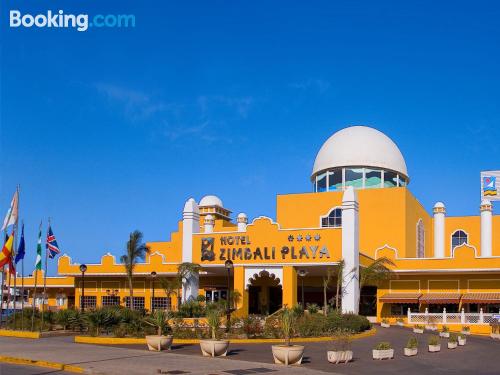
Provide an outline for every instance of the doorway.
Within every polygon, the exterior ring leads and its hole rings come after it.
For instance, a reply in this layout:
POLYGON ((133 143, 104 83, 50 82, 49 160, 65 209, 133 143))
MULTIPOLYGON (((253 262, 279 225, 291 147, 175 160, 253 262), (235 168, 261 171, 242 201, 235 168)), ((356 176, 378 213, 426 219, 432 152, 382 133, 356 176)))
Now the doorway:
POLYGON ((249 296, 249 314, 268 315, 273 313, 282 308, 282 297, 283 293, 281 285, 279 285, 279 280, 274 277, 274 275, 270 275, 267 271, 262 271, 257 277, 253 279, 251 284, 248 288, 249 296))

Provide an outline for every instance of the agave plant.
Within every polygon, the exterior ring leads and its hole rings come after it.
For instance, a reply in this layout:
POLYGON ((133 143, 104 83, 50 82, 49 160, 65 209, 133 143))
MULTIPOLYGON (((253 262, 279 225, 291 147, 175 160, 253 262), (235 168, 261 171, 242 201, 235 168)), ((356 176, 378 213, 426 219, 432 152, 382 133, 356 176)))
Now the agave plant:
POLYGON ((207 311, 207 324, 209 325, 211 333, 211 336, 213 340, 217 340, 217 335, 220 328, 221 322, 221 311, 217 309, 212 309, 207 311))
POLYGON ((294 331, 294 326, 296 318, 295 315, 294 310, 288 308, 288 307, 284 307, 282 311, 281 316, 281 329, 285 343, 286 346, 290 346, 290 341, 294 331))
POLYGON ((167 311, 161 310, 155 310, 152 314, 144 318, 144 322, 149 325, 155 327, 157 330, 157 336, 161 336, 164 330, 168 329, 168 320, 170 319, 170 315, 167 311))
POLYGON ((62 326, 65 331, 69 325, 70 327, 70 320, 73 315, 73 310, 67 309, 64 309, 57 311, 55 315, 55 320, 58 324, 62 326))
POLYGON ((111 327, 115 323, 116 319, 116 315, 113 311, 109 309, 103 308, 89 311, 84 314, 84 320, 91 329, 93 329, 96 336, 100 334, 102 329, 106 329, 111 327))

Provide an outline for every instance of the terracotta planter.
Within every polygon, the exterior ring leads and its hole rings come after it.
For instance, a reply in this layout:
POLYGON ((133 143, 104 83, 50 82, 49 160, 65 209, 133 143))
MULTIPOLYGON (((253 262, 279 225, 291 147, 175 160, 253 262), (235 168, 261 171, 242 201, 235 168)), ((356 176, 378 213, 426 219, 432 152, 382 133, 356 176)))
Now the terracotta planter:
POLYGON ((416 356, 418 353, 418 348, 404 348, 404 355, 407 356, 416 356))
POLYGON ((153 335, 149 335, 144 338, 146 338, 146 342, 150 351, 156 351, 169 350, 172 344, 173 338, 174 337, 170 335, 166 336, 153 335))
POLYGON ((466 343, 466 338, 458 338, 458 345, 460 346, 464 346, 466 343))
POLYGON ((447 345, 448 345, 448 349, 453 349, 457 348, 458 344, 457 342, 448 342, 447 345))
POLYGON ((289 346, 283 345, 272 345, 272 351, 275 364, 294 365, 300 365, 303 358, 304 346, 298 345, 293 345, 289 346))
POLYGON ((441 348, 441 345, 439 344, 437 345, 428 345, 428 351, 431 352, 439 352, 441 348))
POLYGON ((394 356, 394 349, 380 350, 373 349, 372 352, 373 359, 381 360, 386 359, 392 359, 394 356))
POLYGON ((450 333, 448 332, 441 332, 440 331, 439 336, 443 338, 448 338, 450 337, 450 333))
POLYGON ((203 356, 209 356, 213 357, 222 356, 226 356, 228 348, 230 342, 227 340, 221 340, 205 339, 200 341, 200 346, 203 356))
POLYGON ((350 351, 327 351, 327 358, 330 363, 334 363, 337 364, 341 362, 346 363, 352 360, 353 356, 353 351, 348 350, 350 351))
POLYGON ((414 333, 423 334, 424 332, 424 330, 423 329, 415 328, 413 330, 414 333))
POLYGON ((388 328, 390 327, 390 324, 388 323, 381 323, 381 327, 388 328))

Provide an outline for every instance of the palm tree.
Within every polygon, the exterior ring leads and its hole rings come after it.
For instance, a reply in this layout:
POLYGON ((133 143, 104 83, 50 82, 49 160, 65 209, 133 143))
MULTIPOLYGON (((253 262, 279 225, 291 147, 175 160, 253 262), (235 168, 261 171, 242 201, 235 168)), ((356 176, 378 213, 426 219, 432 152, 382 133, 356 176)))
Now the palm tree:
POLYGON ((336 306, 336 310, 339 311, 340 304, 340 300, 342 288, 342 284, 345 265, 345 261, 341 258, 340 262, 333 266, 331 270, 332 270, 333 274, 336 278, 336 295, 335 300, 336 306))
POLYGON ((361 268, 360 266, 359 275, 359 283, 360 291, 366 284, 377 284, 381 281, 390 279, 393 275, 393 271, 388 267, 394 267, 395 265, 391 260, 385 257, 383 257, 376 260, 371 264, 367 267, 361 268))
POLYGON ((327 289, 328 289, 333 277, 335 273, 333 268, 327 268, 326 276, 323 276, 323 299, 324 297, 323 306, 323 312, 326 317, 327 314, 327 289))
POLYGON ((178 297, 179 290, 182 284, 179 278, 161 278, 160 280, 160 284, 170 302, 170 309, 172 305, 171 300, 171 295, 174 294, 178 297))
POLYGON ((187 279, 191 276, 198 276, 200 271, 201 267, 199 264, 188 262, 184 262, 179 265, 178 270, 178 279, 181 285, 183 281, 187 279))
POLYGON ((132 280, 135 266, 139 260, 144 260, 146 255, 150 253, 150 248, 146 244, 142 242, 143 238, 143 234, 140 231, 136 230, 130 234, 129 239, 126 246, 126 253, 120 257, 120 261, 124 264, 129 285, 130 299, 130 307, 133 311, 134 308, 133 299, 133 287, 132 280))

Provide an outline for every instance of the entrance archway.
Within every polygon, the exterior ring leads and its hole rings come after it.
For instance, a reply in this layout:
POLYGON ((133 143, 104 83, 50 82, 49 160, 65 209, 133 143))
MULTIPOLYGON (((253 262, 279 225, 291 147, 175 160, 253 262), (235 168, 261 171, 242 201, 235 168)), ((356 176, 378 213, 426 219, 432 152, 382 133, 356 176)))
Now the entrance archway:
POLYGON ((253 275, 248 286, 249 298, 249 314, 253 314, 268 315, 274 313, 282 307, 282 287, 280 284, 281 280, 274 275, 265 270, 253 275))

